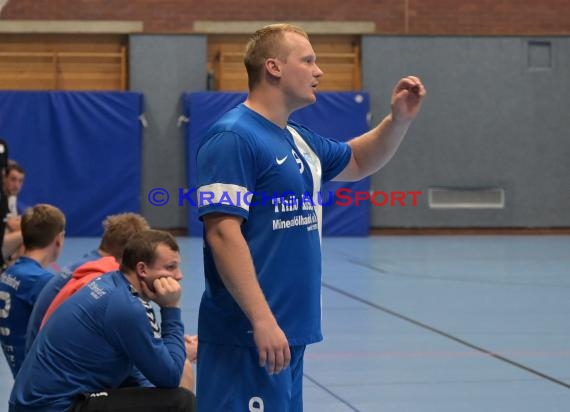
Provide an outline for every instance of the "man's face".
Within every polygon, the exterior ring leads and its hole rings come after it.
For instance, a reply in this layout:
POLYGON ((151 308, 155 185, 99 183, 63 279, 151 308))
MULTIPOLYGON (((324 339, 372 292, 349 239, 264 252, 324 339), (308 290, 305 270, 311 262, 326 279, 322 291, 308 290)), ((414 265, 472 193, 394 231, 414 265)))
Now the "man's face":
POLYGON ((284 35, 284 48, 290 50, 285 60, 275 59, 280 62, 281 74, 280 82, 282 90, 287 97, 287 102, 292 110, 303 107, 316 101, 316 88, 323 73, 316 63, 316 55, 308 39, 299 34, 292 32, 286 32, 284 35))
POLYGON ((155 252, 156 256, 155 260, 152 265, 148 265, 144 264, 142 270, 145 276, 141 281, 144 281, 151 291, 155 291, 153 284, 156 279, 166 277, 170 277, 178 281, 182 281, 183 275, 180 267, 181 261, 180 253, 172 250, 167 246, 163 244, 159 244, 156 248, 155 252))
POLYGON ((17 170, 12 169, 4 178, 4 185, 5 191, 8 196, 14 195, 18 195, 21 190, 24 180, 25 175, 17 170))

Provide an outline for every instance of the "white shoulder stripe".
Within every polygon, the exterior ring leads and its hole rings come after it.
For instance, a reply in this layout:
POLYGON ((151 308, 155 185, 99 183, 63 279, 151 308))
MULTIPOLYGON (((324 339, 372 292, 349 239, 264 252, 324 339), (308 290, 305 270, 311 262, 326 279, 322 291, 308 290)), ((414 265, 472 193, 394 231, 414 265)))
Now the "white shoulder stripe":
POLYGON ((235 206, 249 212, 249 206, 251 199, 252 193, 245 187, 233 184, 217 183, 200 186, 197 191, 198 195, 198 208, 214 204, 235 206))

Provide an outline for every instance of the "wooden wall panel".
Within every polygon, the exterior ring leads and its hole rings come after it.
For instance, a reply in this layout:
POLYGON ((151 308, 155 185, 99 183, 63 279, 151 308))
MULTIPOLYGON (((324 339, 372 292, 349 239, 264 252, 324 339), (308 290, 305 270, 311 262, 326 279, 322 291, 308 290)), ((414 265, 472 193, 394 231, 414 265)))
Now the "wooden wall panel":
POLYGON ((0 89, 15 90, 127 90, 126 68, 127 60, 126 36, 112 35, 74 35, 0 34, 0 89))

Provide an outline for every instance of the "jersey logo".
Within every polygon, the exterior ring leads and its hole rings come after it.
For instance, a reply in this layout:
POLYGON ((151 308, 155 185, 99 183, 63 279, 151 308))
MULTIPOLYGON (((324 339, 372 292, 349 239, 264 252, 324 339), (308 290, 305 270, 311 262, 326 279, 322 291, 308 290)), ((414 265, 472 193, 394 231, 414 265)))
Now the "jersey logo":
POLYGON ((295 151, 295 150, 292 149, 292 153, 294 157, 296 162, 299 166, 300 175, 301 174, 302 174, 304 170, 304 165, 302 161, 295 151))
POLYGON ((101 397, 108 397, 108 393, 106 392, 99 392, 97 393, 92 393, 88 396, 92 398, 101 397))
POLYGON ((249 412, 263 412, 264 410, 264 403, 261 397, 252 397, 249 401, 249 412))
POLYGON ((281 159, 277 158, 276 157, 276 161, 277 165, 281 165, 285 162, 288 157, 289 156, 286 156, 281 159))
POLYGON ((150 303, 144 300, 139 297, 139 299, 145 308, 146 314, 150 324, 153 333, 153 337, 157 339, 162 337, 161 336, 160 328, 158 325, 154 311, 150 303))

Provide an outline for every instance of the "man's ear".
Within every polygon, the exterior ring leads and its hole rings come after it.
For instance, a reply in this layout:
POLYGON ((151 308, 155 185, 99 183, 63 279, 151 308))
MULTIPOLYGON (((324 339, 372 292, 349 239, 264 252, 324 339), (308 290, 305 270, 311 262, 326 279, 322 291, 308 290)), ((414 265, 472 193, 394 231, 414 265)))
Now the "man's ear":
POLYGON ((64 236, 65 236, 64 232, 62 232, 58 234, 55 239, 55 244, 57 248, 61 248, 63 244, 64 240, 64 236))
POLYGON ((145 277, 147 276, 147 268, 145 263, 143 262, 137 262, 135 269, 137 275, 144 278, 145 277))
POLYGON ((280 78, 282 73, 281 70, 280 63, 277 59, 273 58, 268 58, 270 59, 266 59, 265 64, 266 69, 269 74, 275 77, 279 77, 280 78))

